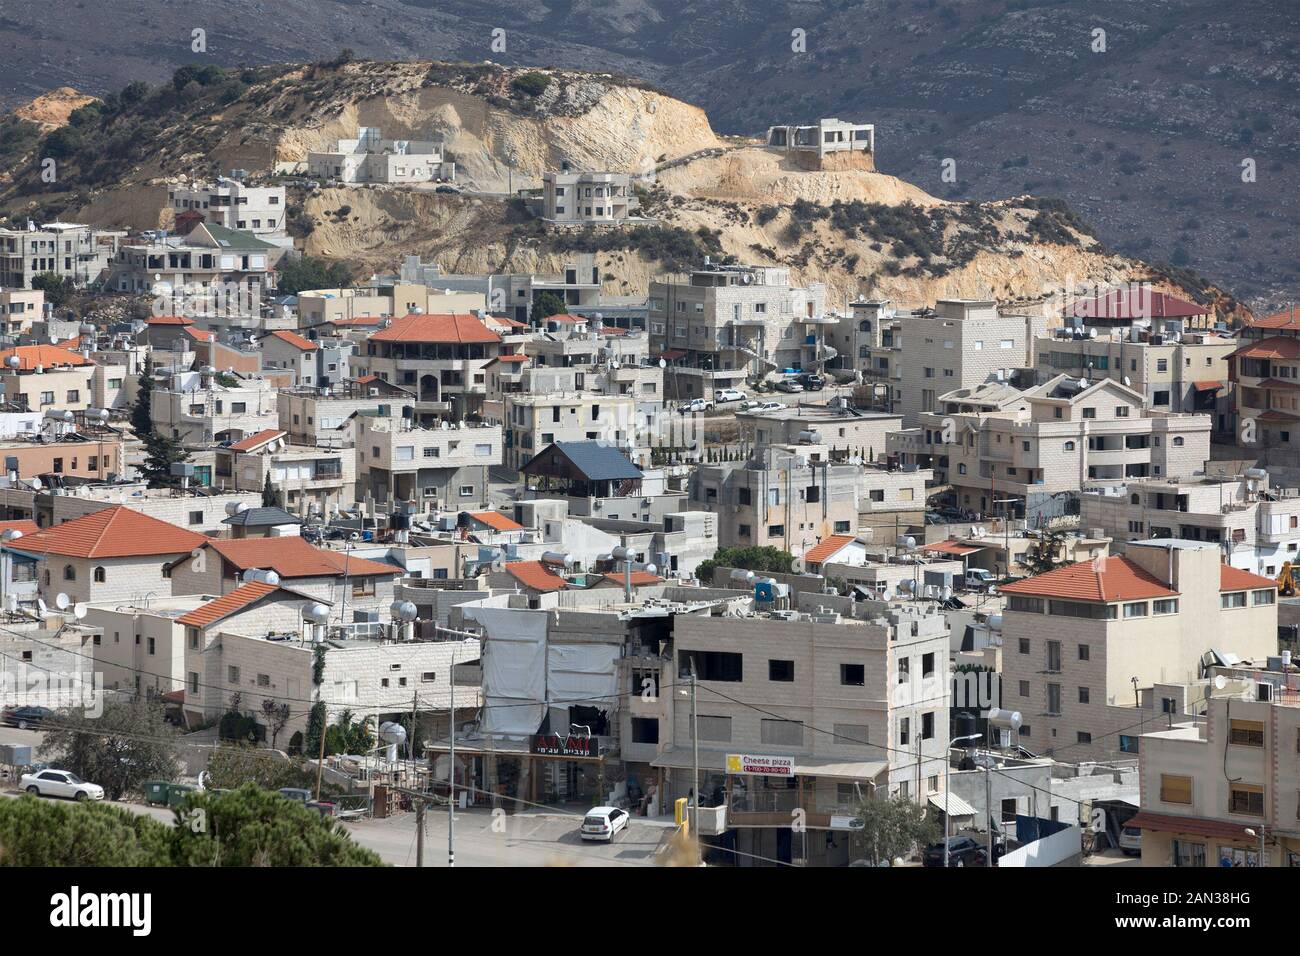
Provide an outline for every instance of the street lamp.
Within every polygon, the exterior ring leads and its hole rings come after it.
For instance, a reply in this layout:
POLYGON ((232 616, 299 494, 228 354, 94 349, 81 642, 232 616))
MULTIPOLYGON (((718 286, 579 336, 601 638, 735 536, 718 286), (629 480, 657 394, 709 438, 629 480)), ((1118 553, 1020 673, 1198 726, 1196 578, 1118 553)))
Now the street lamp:
POLYGON ((1245 828, 1244 833, 1250 837, 1258 836, 1259 840, 1260 858, 1259 867, 1267 866, 1266 859, 1266 848, 1265 844, 1266 828, 1264 825, 1259 825, 1258 834, 1254 828, 1245 828))
POLYGON ((950 789, 949 785, 950 753, 959 744, 966 742, 980 739, 980 734, 973 734, 950 740, 945 762, 944 779, 944 810, 945 814, 944 827, 944 868, 949 867, 949 839, 950 835, 949 798, 950 789))

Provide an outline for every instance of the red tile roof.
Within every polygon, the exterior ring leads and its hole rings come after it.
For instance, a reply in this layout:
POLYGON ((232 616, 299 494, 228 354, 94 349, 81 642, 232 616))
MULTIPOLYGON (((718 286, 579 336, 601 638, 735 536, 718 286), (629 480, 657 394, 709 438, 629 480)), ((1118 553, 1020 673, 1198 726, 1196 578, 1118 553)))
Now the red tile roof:
POLYGON ((1272 336, 1256 342, 1247 344, 1230 353, 1229 358, 1270 358, 1293 359, 1300 357, 1300 339, 1282 336, 1272 336))
MULTIPOLYGON (((644 570, 633 570, 631 574, 631 581, 634 586, 642 586, 653 585, 663 583, 664 579, 656 575, 644 570)), ((623 574, 612 575, 620 581, 623 581, 623 574)))
POLYGON ((151 326, 186 326, 193 325, 194 321, 186 317, 175 315, 166 315, 162 316, 153 316, 145 320, 145 324, 151 326))
POLYGON ((287 434, 285 431, 276 429, 267 429, 246 437, 228 447, 232 450, 239 451, 251 451, 287 434))
POLYGON ((501 355, 496 357, 486 364, 493 364, 494 362, 509 363, 523 363, 529 361, 529 357, 524 354, 509 354, 507 355, 501 355))
POLYGON ((566 580, 540 561, 517 561, 505 565, 505 570, 518 580, 521 585, 532 590, 543 592, 561 591, 569 586, 566 580))
POLYGON ((58 366, 90 366, 94 363, 79 353, 49 345, 35 345, 31 346, 20 346, 0 352, 0 365, 6 368, 10 356, 17 356, 19 360, 18 370, 29 371, 41 366, 48 369, 58 366))
POLYGON ((1222 389, 1224 383, 1214 380, 1206 380, 1202 381, 1197 381, 1193 382, 1193 389, 1197 391, 1207 392, 1218 391, 1222 389))
POLYGON ((215 333, 200 330, 186 325, 182 330, 183 333, 199 341, 206 342, 211 342, 215 340, 215 333))
POLYGON ((178 618, 178 622, 184 625, 201 628, 243 610, 267 595, 280 590, 277 586, 259 582, 248 582, 235 590, 202 605, 178 618))
POLYGON ((270 333, 270 336, 286 343, 302 351, 314 351, 318 349, 317 344, 290 330, 277 330, 270 333))
POLYGON ((1177 596, 1177 592, 1169 589, 1166 585, 1135 562, 1125 557, 1111 556, 1099 560, 1100 572, 1094 570, 1094 561, 1084 561, 1004 585, 999 589, 1005 593, 1094 602, 1108 602, 1177 596))
POLYGON ((326 321, 320 324, 326 325, 343 326, 355 325, 353 326, 377 326, 384 320, 380 317, 376 316, 355 316, 357 317, 335 319, 326 321))
POLYGON ((502 340, 500 335, 488 328, 476 316, 465 314, 433 314, 413 313, 392 322, 390 326, 369 336, 368 341, 400 343, 475 344, 498 343, 502 340))
POLYGON ((1250 326, 1257 328, 1274 329, 1300 329, 1300 313, 1292 308, 1282 312, 1248 322, 1250 326))
POLYGON ((964 557, 982 550, 980 547, 964 544, 953 539, 949 539, 944 541, 924 546, 920 550, 959 557, 964 557))
POLYGON ((342 576, 345 572, 350 576, 394 575, 403 573, 401 568, 337 551, 316 548, 304 539, 296 536, 272 538, 205 539, 207 544, 239 571, 255 568, 275 571, 281 578, 328 577, 342 576))
POLYGON ((1222 565, 1220 575, 1220 591, 1229 591, 1268 588, 1277 588, 1277 582, 1273 579, 1259 575, 1227 565, 1222 565))
POLYGON ((1089 318, 1106 318, 1122 320, 1137 318, 1182 318, 1204 315, 1213 311, 1212 306, 1203 306, 1169 294, 1142 288, 1115 290, 1103 296, 1073 300, 1065 311, 1067 315, 1089 318))
POLYGON ((212 540, 206 537, 121 505, 115 505, 25 536, 11 545, 24 551, 83 558, 117 558, 173 555, 191 551, 212 540))
POLYGON ((819 564, 831 557, 848 544, 855 540, 855 535, 832 535, 822 540, 808 551, 804 556, 804 564, 819 564))
POLYGON ((19 531, 23 536, 39 532, 41 529, 34 521, 27 519, 17 519, 19 520, 0 521, 0 535, 5 531, 12 530, 19 531))
MULTIPOLYGON (((1277 390, 1295 390, 1300 389, 1300 381, 1284 379, 1271 378, 1262 380, 1252 387, 1263 388, 1277 390)), ((1200 389, 1200 383, 1194 383, 1194 388, 1200 389)))
POLYGON ((471 518, 498 531, 512 531, 525 530, 523 526, 512 519, 499 512, 493 511, 483 511, 479 512, 467 512, 471 518))
POLYGON ((1161 814, 1143 810, 1128 820, 1125 825, 1147 830, 1171 833, 1185 833, 1214 838, 1254 841, 1258 838, 1245 834, 1246 826, 1232 821, 1209 819, 1168 814, 1161 814))

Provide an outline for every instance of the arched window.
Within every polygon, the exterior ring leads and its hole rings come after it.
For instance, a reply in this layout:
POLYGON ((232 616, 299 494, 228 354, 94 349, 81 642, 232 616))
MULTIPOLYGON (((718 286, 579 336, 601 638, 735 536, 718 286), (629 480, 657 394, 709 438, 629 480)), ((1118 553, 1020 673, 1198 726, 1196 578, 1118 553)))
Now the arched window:
POLYGON ((859 331, 866 332, 871 332, 871 322, 868 320, 862 320, 859 324, 859 331))
POLYGON ((66 581, 76 581, 76 572, 74 567, 70 564, 64 566, 63 573, 63 579, 66 581))
POLYGON ((1173 445, 1176 447, 1182 447, 1184 444, 1184 437, 1178 436, 1173 439, 1173 445))
POLYGON ((96 583, 104 583, 106 580, 106 569, 102 566, 98 566, 94 568, 93 579, 96 583))
POLYGON ((1075 441, 1066 441, 1064 444, 1064 451, 1071 452, 1075 450, 1075 441))

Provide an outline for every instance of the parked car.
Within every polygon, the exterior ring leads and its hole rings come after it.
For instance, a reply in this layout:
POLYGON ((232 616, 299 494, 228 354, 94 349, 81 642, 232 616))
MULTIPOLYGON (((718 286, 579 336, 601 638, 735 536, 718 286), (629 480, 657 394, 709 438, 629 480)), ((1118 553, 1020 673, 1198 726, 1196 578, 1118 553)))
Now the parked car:
POLYGON ((797 380, 791 379, 786 379, 776 383, 776 390, 788 393, 800 393, 804 391, 804 387, 797 380))
POLYGON ((823 377, 814 373, 805 373, 797 376, 796 381, 807 391, 819 391, 823 389, 826 383, 823 377))
POLYGON ((753 412, 766 412, 780 410, 786 407, 782 403, 768 400, 769 401, 752 401, 746 404, 742 404, 741 410, 753 412))
POLYGON ((964 584, 968 589, 985 590, 996 583, 997 579, 995 575, 986 569, 978 568, 967 568, 964 577, 964 584))
POLYGON ((49 769, 23 775, 20 779, 20 789, 34 795, 70 798, 79 801, 104 800, 104 789, 98 785, 84 781, 70 771, 49 769))
POLYGON ((715 389, 714 398, 715 402, 719 404, 733 402, 743 402, 747 397, 743 391, 733 388, 715 389))
POLYGON ((300 803, 311 809, 315 809, 323 816, 338 816, 338 807, 332 802, 314 800, 311 790, 300 788, 285 787, 277 791, 287 799, 300 803))
MULTIPOLYGON (((972 837, 964 836, 954 836, 948 838, 949 867, 987 866, 987 854, 986 847, 972 837)), ((942 867, 944 863, 944 846, 942 841, 926 847, 922 859, 923 867, 942 867)), ((995 845, 995 857, 998 855, 995 845)))
POLYGON ((696 398, 683 403, 679 408, 679 412, 685 414, 702 412, 710 410, 714 407, 714 402, 701 398, 696 398))
POLYGON ((454 187, 447 185, 438 185, 435 189, 435 193, 446 194, 460 193, 460 190, 454 187))
POLYGON ((15 706, 5 708, 0 714, 0 722, 7 726, 14 727, 21 729, 37 728, 46 720, 55 715, 53 711, 47 708, 35 706, 15 706))
POLYGON ((1126 855, 1137 856, 1141 854, 1142 831, 1139 827, 1122 826, 1119 836, 1119 847, 1126 855))
POLYGON ((584 817, 580 830, 580 837, 585 840, 601 840, 612 843, 615 835, 627 826, 630 818, 628 813, 620 808, 605 806, 590 809, 584 817))

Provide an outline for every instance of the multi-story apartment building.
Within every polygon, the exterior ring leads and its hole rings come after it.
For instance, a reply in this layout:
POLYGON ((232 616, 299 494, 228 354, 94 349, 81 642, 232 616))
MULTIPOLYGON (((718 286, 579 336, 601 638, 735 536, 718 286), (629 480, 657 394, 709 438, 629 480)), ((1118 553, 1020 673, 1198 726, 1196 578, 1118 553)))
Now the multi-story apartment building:
POLYGON ((857 153, 874 154, 874 126, 870 124, 858 124, 842 121, 837 118, 822 118, 814 125, 787 125, 770 127, 767 132, 766 141, 768 146, 781 149, 792 154, 803 154, 823 160, 830 154, 841 153, 857 153))
POLYGON ((1117 329, 1131 326, 1136 323, 1169 331, 1188 329, 1211 330, 1218 325, 1214 304, 1198 304, 1170 294, 1156 291, 1146 284, 1132 285, 1087 297, 1075 298, 1066 303, 1062 311, 1065 324, 1103 329, 1117 329))
POLYGON ((15 337, 30 330, 32 322, 44 316, 44 294, 42 290, 7 288, 0 286, 0 335, 15 337))
POLYGON ((666 362, 665 387, 669 398, 711 397, 715 389, 740 386, 748 378, 762 379, 787 368, 818 372, 837 353, 825 343, 825 328, 836 324, 836 318, 825 314, 825 289, 819 282, 802 289, 791 285, 788 268, 779 267, 711 265, 706 261, 704 268, 693 271, 685 282, 660 279, 651 283, 649 297, 650 350, 666 362))
POLYGON ((831 457, 838 459, 857 457, 865 461, 885 460, 887 452, 887 435, 901 428, 901 416, 882 412, 861 412, 839 402, 825 405, 809 405, 787 406, 774 411, 736 413, 736 419, 740 427, 742 442, 757 444, 811 444, 827 446, 831 457))
POLYGON ((159 235, 122 243, 108 266, 105 287, 118 292, 150 292, 167 300, 167 312, 190 315, 213 315, 253 321, 259 318, 261 304, 275 290, 275 265, 286 251, 247 232, 234 231, 216 223, 198 223, 184 236, 159 235))
POLYGON ((836 325, 826 329, 826 342, 839 353, 832 363, 835 368, 856 372, 864 383, 873 387, 871 407, 892 410, 901 399, 901 376, 902 334, 905 321, 914 313, 894 309, 888 299, 867 300, 860 298, 850 304, 850 312, 836 316, 836 325))
POLYGON ((905 463, 934 468, 937 481, 951 485, 958 506, 980 514, 1038 515, 1055 496, 1079 492, 1084 485, 1138 478, 1179 478, 1201 473, 1209 456, 1210 418, 1204 415, 1155 412, 1146 408, 1140 394, 1109 378, 1089 384, 1062 375, 1024 394, 1026 407, 1013 406, 1006 411, 950 414, 928 413, 920 415, 921 426, 891 434, 889 450, 905 463))
POLYGON ((419 403, 446 403, 456 419, 481 414, 486 392, 485 366, 491 359, 515 349, 504 344, 502 335, 490 329, 477 316, 464 314, 435 315, 414 313, 397 320, 366 338, 365 348, 351 357, 352 377, 358 379, 371 375, 415 392, 419 403))
POLYGON ((380 502, 413 503, 418 513, 487 506, 488 469, 502 464, 503 439, 501 426, 462 421, 445 421, 435 427, 421 427, 413 419, 397 416, 387 406, 376 413, 362 412, 352 417, 352 439, 355 444, 358 497, 368 495, 380 502))
POLYGON ((207 372, 175 374, 167 387, 155 387, 151 395, 151 409, 155 427, 188 445, 201 446, 228 441, 236 441, 277 427, 276 392, 265 379, 253 378, 228 379, 207 372))
POLYGON ((292 247, 285 228, 286 192, 284 186, 251 186, 236 178, 219 177, 215 182, 172 186, 168 191, 168 204, 177 217, 190 210, 201 213, 204 221, 251 234, 272 244, 292 247))
POLYGON ((44 411, 79 411, 92 407, 95 363, 81 353, 50 345, 20 346, 0 352, 0 394, 6 402, 12 403, 25 410, 44 411))
POLYGON ((1143 866, 1180 867, 1300 866, 1300 839, 1296 823, 1300 816, 1300 694, 1297 690, 1295 670, 1259 673, 1260 680, 1245 682, 1243 694, 1234 687, 1212 691, 1201 720, 1186 720, 1143 734, 1140 741, 1140 813, 1126 824, 1142 830, 1141 856, 1143 866))
POLYGON ((937 410, 939 396, 950 391, 991 381, 1010 381, 1018 370, 1032 368, 1035 339, 1046 331, 1046 318, 1040 315, 1003 315, 993 300, 937 300, 934 311, 915 312, 905 316, 902 323, 906 344, 899 361, 901 398, 897 406, 908 426, 916 424, 922 414, 937 410))
POLYGON ((314 329, 319 326, 332 326, 331 331, 341 334, 355 332, 364 336, 383 327, 381 320, 398 318, 415 313, 438 314, 471 313, 485 309, 486 299, 481 293, 449 291, 407 281, 395 281, 344 289, 327 289, 305 290, 299 293, 297 305, 300 326, 308 337, 315 337, 314 329))
MULTIPOLYGON (((517 469, 554 442, 597 441, 617 448, 633 460, 644 460, 648 453, 638 454, 636 441, 638 434, 637 397, 631 394, 573 390, 564 380, 574 375, 573 371, 561 369, 552 377, 561 379, 549 389, 534 384, 534 391, 505 394, 503 401, 503 426, 506 437, 505 465, 517 469)), ((537 383, 535 374, 529 377, 537 383)))
POLYGON ((1069 754, 1071 759, 1108 758, 1127 751, 1119 735, 1134 718, 1126 706, 1138 689, 1161 683, 1187 683, 1200 678, 1203 656, 1211 649, 1255 661, 1277 652, 1276 582, 1222 563, 1220 549, 1212 544, 1167 539, 1129 542, 1126 554, 1073 564, 1000 587, 1008 601, 1002 617, 1002 706, 1022 712, 1021 745, 1036 753, 1069 754))
POLYGON ((560 172, 546 171, 542 178, 542 219, 559 224, 592 225, 617 225, 634 218, 639 204, 631 174, 599 171, 570 171, 567 161, 560 172))
POLYGON ((53 273, 61 278, 70 278, 77 287, 84 287, 97 281, 105 269, 114 258, 126 236, 126 232, 101 230, 87 225, 52 223, 38 227, 30 222, 27 229, 0 229, 0 288, 31 289, 34 277, 46 273, 53 273))
POLYGON ((351 381, 323 387, 302 386, 277 390, 278 427, 288 433, 289 440, 297 444, 340 448, 349 438, 345 425, 358 412, 377 412, 380 405, 399 406, 414 404, 415 394, 376 377, 365 381, 351 381))
POLYGON ((291 444, 283 430, 271 429, 250 436, 215 450, 213 485, 219 488, 232 488, 239 491, 261 491, 268 481, 272 488, 282 493, 284 505, 290 512, 328 514, 333 506, 349 507, 355 500, 356 454, 349 448, 291 444))
POLYGON ((308 153, 307 166, 309 175, 344 183, 367 183, 404 184, 455 180, 455 163, 445 161, 442 143, 430 141, 384 139, 378 127, 360 127, 356 139, 338 139, 334 151, 313 151, 308 153))
MULTIPOLYGON (((741 617, 678 616, 674 623, 675 684, 680 688, 697 678, 697 724, 702 803, 711 807, 719 794, 727 805, 726 828, 736 831, 736 850, 788 861, 794 854, 788 838, 793 813, 801 809, 810 830, 806 853, 814 860, 826 853, 834 816, 853 817, 860 802, 877 791, 921 802, 941 792, 948 742, 948 629, 942 615, 906 608, 888 608, 873 602, 873 620, 829 614, 801 615, 787 621, 764 615, 741 617), (736 757, 782 757, 792 763, 786 775, 760 777, 736 767, 736 757)), ((691 709, 674 697, 662 753, 651 762, 663 773, 661 790, 670 802, 694 789, 691 709)))
MULTIPOLYGON (((1300 465, 1300 336, 1276 334, 1261 338, 1257 332, 1229 355, 1230 376, 1235 386, 1235 430, 1239 443, 1249 452, 1259 455, 1261 463, 1294 468, 1300 465)), ((1243 338, 1247 338, 1247 331, 1243 329, 1243 338)))
POLYGON ((1247 474, 1234 479, 1198 477, 1161 481, 1151 479, 1087 490, 1080 497, 1080 526, 1099 529, 1114 540, 1113 550, 1123 553, 1126 541, 1153 538, 1175 538, 1216 543, 1226 564, 1275 579, 1286 562, 1300 562, 1300 494, 1294 488, 1270 488, 1267 473, 1260 469, 1256 475, 1247 474))
MULTIPOLYGON (((1144 396, 1148 408, 1174 412, 1215 412, 1217 399, 1226 391, 1229 375, 1227 358, 1237 347, 1236 340, 1210 332, 1188 332, 1152 333, 1149 328, 1122 328, 1112 331, 1059 330, 1052 336, 1039 338, 1036 344, 1037 374, 1041 382, 1063 373, 1090 381, 1100 378, 1116 379, 1144 396)), ((1223 429, 1227 418, 1216 430, 1223 429)))

